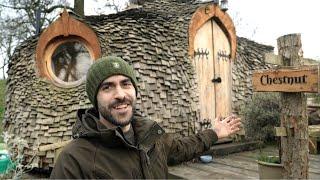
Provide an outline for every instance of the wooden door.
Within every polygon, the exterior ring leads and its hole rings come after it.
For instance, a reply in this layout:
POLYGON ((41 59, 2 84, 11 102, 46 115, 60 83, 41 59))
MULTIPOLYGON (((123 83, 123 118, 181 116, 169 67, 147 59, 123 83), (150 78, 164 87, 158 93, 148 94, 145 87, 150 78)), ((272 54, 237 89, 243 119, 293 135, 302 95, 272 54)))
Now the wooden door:
POLYGON ((224 117, 231 114, 231 103, 232 81, 231 70, 232 66, 230 58, 230 44, 226 35, 215 21, 212 19, 208 21, 197 31, 194 42, 194 54, 193 63, 197 76, 198 84, 198 88, 200 95, 200 121, 209 120, 212 122, 219 115, 224 117))
POLYGON ((219 77, 221 78, 221 83, 215 83, 215 89, 216 93, 215 102, 216 116, 220 116, 225 117, 232 113, 231 105, 232 101, 232 95, 231 97, 232 89, 232 64, 230 56, 231 55, 230 44, 226 35, 219 26, 213 19, 212 24, 214 47, 215 74, 216 78, 219 77))

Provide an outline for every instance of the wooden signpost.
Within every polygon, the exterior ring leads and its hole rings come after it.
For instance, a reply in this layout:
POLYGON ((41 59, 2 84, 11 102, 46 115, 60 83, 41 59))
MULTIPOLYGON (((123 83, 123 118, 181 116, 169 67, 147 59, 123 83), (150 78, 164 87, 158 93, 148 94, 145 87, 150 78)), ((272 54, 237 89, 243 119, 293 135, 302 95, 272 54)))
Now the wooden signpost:
POLYGON ((278 38, 278 52, 279 56, 277 58, 280 62, 281 66, 273 70, 257 71, 253 73, 253 91, 272 92, 281 92, 281 127, 275 128, 281 138, 280 158, 284 168, 284 179, 308 179, 309 158, 308 143, 308 121, 306 113, 306 98, 303 92, 318 93, 319 91, 319 70, 318 66, 303 66, 302 49, 301 49, 301 34, 290 34, 278 38))
POLYGON ((302 66, 298 68, 284 68, 273 70, 258 71, 254 72, 252 79, 253 83, 253 90, 261 92, 304 92, 317 93, 319 90, 319 66, 302 66))

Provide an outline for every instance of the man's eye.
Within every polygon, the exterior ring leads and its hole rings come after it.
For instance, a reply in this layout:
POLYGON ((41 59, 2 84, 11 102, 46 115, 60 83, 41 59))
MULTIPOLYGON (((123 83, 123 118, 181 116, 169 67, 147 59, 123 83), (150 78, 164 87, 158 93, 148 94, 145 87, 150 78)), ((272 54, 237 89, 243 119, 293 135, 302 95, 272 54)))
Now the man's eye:
POLYGON ((110 88, 110 86, 106 85, 107 86, 103 86, 102 89, 103 90, 109 90, 110 88))
POLYGON ((132 85, 132 83, 130 82, 125 82, 124 81, 123 86, 127 87, 132 85))

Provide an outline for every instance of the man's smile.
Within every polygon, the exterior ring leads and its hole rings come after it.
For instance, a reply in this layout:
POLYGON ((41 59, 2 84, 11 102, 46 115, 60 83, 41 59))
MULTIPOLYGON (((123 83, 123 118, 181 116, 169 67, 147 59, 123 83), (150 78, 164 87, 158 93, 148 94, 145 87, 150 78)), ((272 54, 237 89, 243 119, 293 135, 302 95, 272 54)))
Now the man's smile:
POLYGON ((112 109, 118 113, 124 113, 128 111, 130 106, 130 104, 126 103, 120 103, 122 104, 118 104, 114 106, 113 107, 112 109))

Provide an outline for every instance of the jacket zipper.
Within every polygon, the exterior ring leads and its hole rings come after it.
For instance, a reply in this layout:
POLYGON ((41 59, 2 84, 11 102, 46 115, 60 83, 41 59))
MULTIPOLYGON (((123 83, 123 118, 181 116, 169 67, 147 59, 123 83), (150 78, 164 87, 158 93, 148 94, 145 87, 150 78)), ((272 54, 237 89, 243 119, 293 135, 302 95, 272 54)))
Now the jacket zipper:
MULTIPOLYGON (((145 163, 149 166, 150 164, 150 158, 146 151, 142 149, 139 148, 139 147, 131 145, 132 144, 127 143, 127 142, 122 136, 118 134, 118 131, 117 133, 117 137, 118 135, 125 144, 127 146, 143 153, 145 163)), ((147 135, 143 138, 143 140, 147 138, 146 137, 150 134, 150 130, 147 135)), ((153 125, 152 129, 154 127, 153 125)))
POLYGON ((148 154, 147 155, 147 151, 146 153, 143 149, 142 151, 145 157, 147 166, 151 165, 150 164, 150 158, 148 154))

